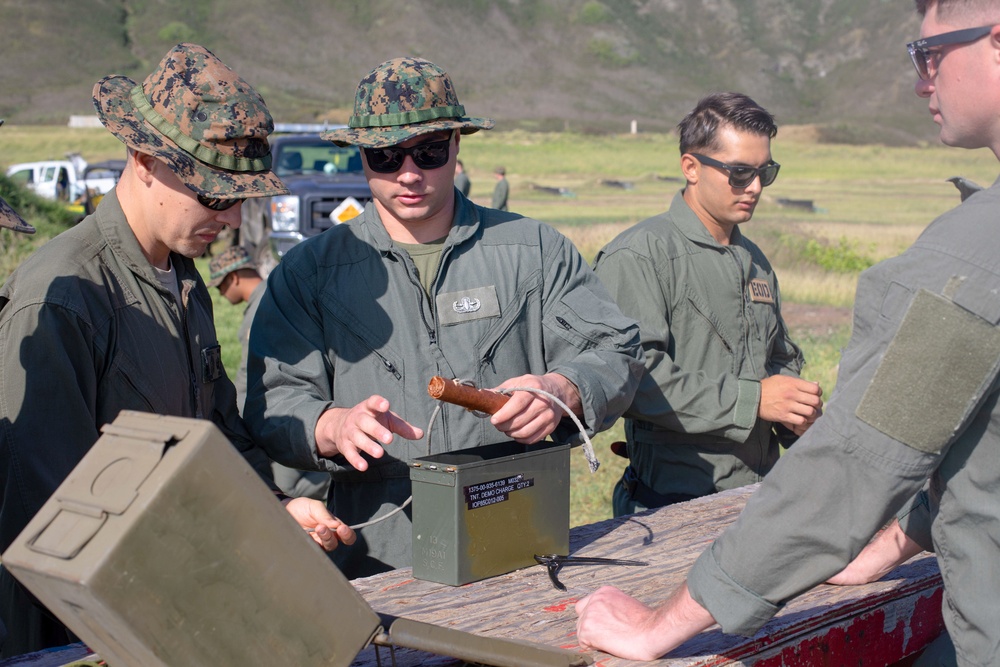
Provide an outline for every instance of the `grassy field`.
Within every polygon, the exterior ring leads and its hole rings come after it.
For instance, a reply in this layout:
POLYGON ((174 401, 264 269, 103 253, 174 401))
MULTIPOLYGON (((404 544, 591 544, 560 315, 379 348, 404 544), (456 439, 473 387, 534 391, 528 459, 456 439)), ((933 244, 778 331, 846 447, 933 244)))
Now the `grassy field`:
MULTIPOLYGON (((961 151, 936 145, 902 148, 818 144, 810 128, 783 128, 773 143, 773 158, 783 165, 777 180, 765 193, 753 220, 742 231, 761 246, 777 269, 785 303, 850 308, 859 271, 906 248, 934 217, 958 204, 959 195, 946 178, 961 175, 988 186, 996 178, 996 161, 989 151, 961 151), (811 200, 812 210, 782 205, 782 200, 811 200)), ((504 164, 511 184, 510 209, 553 224, 574 242, 588 260, 617 233, 640 220, 665 210, 680 186, 676 138, 669 134, 596 136, 574 134, 480 133, 463 138, 460 154, 472 181, 472 199, 488 205, 493 186, 492 168, 504 164)), ((0 136, 4 168, 11 163, 57 157, 74 150, 90 161, 122 156, 122 145, 103 130, 6 126, 0 136)), ((581 452, 573 451, 571 517, 574 526, 610 517, 610 493, 625 464, 607 449, 610 442, 622 438, 621 424, 594 440, 603 466, 594 476, 588 472, 581 452)), ((834 386, 839 353, 849 337, 849 326, 841 325, 825 331, 792 330, 807 357, 806 377, 819 381, 828 397, 834 386)), ((217 324, 227 369, 232 373, 239 361, 238 328, 244 307, 230 305, 214 291, 217 324)), ((3 232, 4 242, 10 243, 11 233, 3 232)), ((204 272, 208 261, 199 260, 204 272)))

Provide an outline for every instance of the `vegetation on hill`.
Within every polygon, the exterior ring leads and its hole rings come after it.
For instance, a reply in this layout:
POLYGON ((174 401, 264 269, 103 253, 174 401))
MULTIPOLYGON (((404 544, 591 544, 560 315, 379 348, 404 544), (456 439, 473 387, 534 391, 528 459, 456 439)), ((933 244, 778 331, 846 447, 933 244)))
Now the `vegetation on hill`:
POLYGON ((0 11, 0 39, 4 40, 4 85, 0 92, 0 116, 13 123, 65 123, 69 114, 89 114, 92 85, 104 75, 118 72, 140 81, 174 43, 187 40, 205 44, 263 92, 278 122, 346 121, 358 80, 377 63, 400 54, 427 57, 449 70, 468 112, 497 118, 500 128, 624 132, 635 118, 640 130, 660 131, 672 128, 699 97, 714 90, 744 91, 776 113, 782 124, 819 124, 826 138, 838 142, 902 144, 930 138, 933 130, 916 111, 924 105, 912 95, 914 75, 903 46, 919 33, 919 19, 906 0, 704 0, 408 0, 288 0, 279 4, 262 0, 81 0, 70 5, 54 0, 36 0, 30 3, 6 3, 0 11))

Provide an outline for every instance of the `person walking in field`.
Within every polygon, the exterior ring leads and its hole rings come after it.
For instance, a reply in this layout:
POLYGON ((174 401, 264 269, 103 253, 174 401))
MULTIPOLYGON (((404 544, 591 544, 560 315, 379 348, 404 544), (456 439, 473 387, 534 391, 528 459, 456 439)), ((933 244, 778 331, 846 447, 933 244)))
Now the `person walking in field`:
POLYGON ((494 169, 494 174, 496 181, 492 196, 491 204, 491 208, 502 211, 508 211, 509 183, 506 179, 506 170, 504 166, 499 166, 494 169))

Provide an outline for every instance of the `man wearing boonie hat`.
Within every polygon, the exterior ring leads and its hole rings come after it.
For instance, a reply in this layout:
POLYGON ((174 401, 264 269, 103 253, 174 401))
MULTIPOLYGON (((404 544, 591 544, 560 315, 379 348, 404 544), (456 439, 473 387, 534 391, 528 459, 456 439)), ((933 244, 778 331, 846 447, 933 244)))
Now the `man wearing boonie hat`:
MULTIPOLYGON (((612 425, 630 402, 642 368, 637 325, 623 315, 570 242, 547 225, 521 216, 476 206, 453 186, 460 135, 494 127, 492 120, 467 116, 449 77, 440 67, 419 58, 398 58, 379 65, 360 82, 350 126, 323 135, 337 144, 360 146, 373 200, 361 215, 295 246, 271 274, 251 331, 246 421, 251 432, 276 461, 294 467, 329 471, 333 479, 330 504, 348 523, 367 522, 404 503, 411 493, 407 461, 429 453, 423 430, 436 406, 426 389, 431 376, 462 378, 484 388, 530 387, 549 391, 579 416, 591 435, 612 425)), ((511 440, 530 444, 549 436, 564 442, 580 436, 570 420, 550 397, 522 390, 488 420, 455 406, 445 406, 434 424, 433 453, 511 440)), ((358 543, 331 555, 347 576, 357 578, 411 563, 411 529, 406 512, 360 529, 358 543)))
MULTIPOLYGON (((19 215, 14 210, 6 201, 0 198, 0 227, 8 228, 14 231, 30 234, 35 233, 35 228, 29 224, 19 215)), ((0 118, 0 127, 5 122, 0 118)))
MULTIPOLYGON (((105 195, 93 215, 51 240, 21 264, 0 290, 0 396, 5 426, 0 432, 0 551, 7 547, 99 437, 101 427, 125 409, 212 420, 274 490, 268 458, 250 438, 237 411, 235 391, 222 366, 209 293, 193 262, 226 226, 239 226, 241 199, 287 192, 271 170, 267 137, 274 125, 261 96, 204 47, 183 43, 171 49, 154 72, 138 85, 124 76, 105 77, 94 87, 94 104, 104 125, 128 147, 127 165, 116 188, 105 195)), ((0 616, 9 634, 0 652, 5 657, 73 641, 67 629, 28 597, 6 570, 0 569, 0 616)), ((353 533, 315 500, 294 499, 286 507, 301 525, 318 530, 316 540, 326 548, 353 540, 353 533)))

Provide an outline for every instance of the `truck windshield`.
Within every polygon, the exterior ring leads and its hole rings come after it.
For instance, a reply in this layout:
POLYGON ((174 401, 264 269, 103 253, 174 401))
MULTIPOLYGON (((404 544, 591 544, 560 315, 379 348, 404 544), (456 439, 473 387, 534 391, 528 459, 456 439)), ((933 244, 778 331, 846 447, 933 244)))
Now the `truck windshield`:
POLYGON ((322 174, 331 175, 339 173, 363 173, 360 153, 356 147, 340 147, 325 141, 295 143, 285 142, 278 149, 276 157, 276 172, 279 177, 300 174, 322 174))

